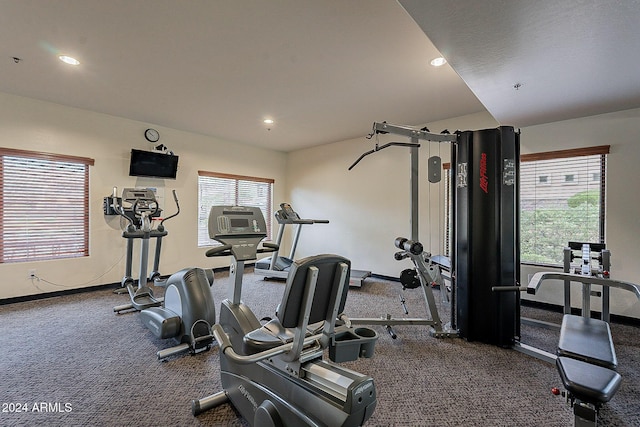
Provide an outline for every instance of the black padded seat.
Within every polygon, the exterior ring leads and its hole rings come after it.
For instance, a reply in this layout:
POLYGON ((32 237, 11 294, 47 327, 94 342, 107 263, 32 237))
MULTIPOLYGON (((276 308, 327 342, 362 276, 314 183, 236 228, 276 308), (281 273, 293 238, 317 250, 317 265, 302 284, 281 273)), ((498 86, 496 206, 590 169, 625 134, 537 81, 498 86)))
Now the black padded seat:
MULTIPOLYGON (((282 327, 280 322, 277 318, 268 322, 259 329, 250 332, 243 337, 243 349, 246 354, 252 354, 282 345, 292 341, 294 337, 293 330, 282 327)), ((320 322, 313 325, 308 325, 306 337, 320 332, 324 322, 320 322)))
POLYGON ((565 357, 558 357, 556 364, 564 386, 575 398, 587 403, 600 404, 608 402, 616 393, 621 383, 622 377, 616 371, 600 366, 587 363, 583 361, 565 357))
POLYGON ((601 320, 568 314, 563 317, 557 353, 559 357, 567 357, 615 370, 617 367, 617 359, 610 330, 609 324, 601 320))
MULTIPOLYGON (((243 351, 247 354, 254 354, 292 341, 294 336, 294 328, 299 326, 301 314, 303 297, 306 286, 308 270, 311 266, 318 268, 318 278, 307 329, 306 335, 318 333, 322 328, 331 303, 332 296, 337 290, 333 288, 338 284, 336 279, 339 272, 339 264, 344 263, 350 267, 350 260, 337 255, 316 255, 295 261, 291 266, 282 300, 275 318, 259 328, 246 334, 243 338, 243 351)), ((340 303, 338 313, 342 313, 345 304, 348 288, 347 284, 339 298, 340 303)), ((346 282, 349 278, 349 271, 347 271, 346 282)))

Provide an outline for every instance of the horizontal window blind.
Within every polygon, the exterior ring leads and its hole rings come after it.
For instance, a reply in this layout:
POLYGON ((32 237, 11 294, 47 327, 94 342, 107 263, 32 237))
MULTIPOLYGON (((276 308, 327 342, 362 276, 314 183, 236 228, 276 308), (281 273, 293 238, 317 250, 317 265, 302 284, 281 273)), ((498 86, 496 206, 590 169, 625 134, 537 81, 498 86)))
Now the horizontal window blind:
POLYGON ((267 240, 271 240, 272 208, 272 195, 273 179, 263 178, 199 171, 198 182, 199 205, 198 216, 198 247, 214 246, 219 243, 209 238, 208 227, 208 218, 211 206, 220 205, 254 206, 260 208, 265 218, 267 229, 267 240))
MULTIPOLYGON (((520 205, 521 259, 522 263, 558 265, 563 263, 563 249, 569 241, 578 241, 594 243, 605 242, 606 156, 609 152, 610 145, 521 155, 520 174, 520 205)), ((451 171, 449 162, 443 165, 447 191, 445 195, 445 254, 449 255, 451 248, 451 171)))
POLYGON ((563 249, 569 241, 604 243, 606 155, 609 151, 609 145, 584 149, 566 150, 526 155, 521 156, 520 177, 520 199, 521 259, 522 263, 545 264, 563 264, 563 249))
POLYGON ((94 163, 92 159, 78 157, 0 148, 1 189, 0 210, 1 223, 0 262, 5 263, 89 256, 88 228, 89 206, 88 200, 89 186, 89 166, 94 163))

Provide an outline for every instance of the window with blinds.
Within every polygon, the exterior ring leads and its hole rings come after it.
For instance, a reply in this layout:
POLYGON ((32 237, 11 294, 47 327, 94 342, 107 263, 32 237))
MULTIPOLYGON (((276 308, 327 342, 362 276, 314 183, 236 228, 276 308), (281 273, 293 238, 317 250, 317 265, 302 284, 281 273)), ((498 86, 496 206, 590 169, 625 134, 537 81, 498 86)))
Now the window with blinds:
POLYGON ((35 261, 89 256, 89 166, 94 164, 94 159, 0 148, 0 263, 35 261))
POLYGON ((267 227, 267 240, 271 240, 271 226, 273 214, 272 209, 272 195, 273 179, 241 176, 202 171, 198 171, 198 247, 214 246, 220 244, 209 238, 208 227, 208 218, 211 206, 216 205, 258 206, 264 215, 267 227))
POLYGON ((563 264, 563 249, 569 241, 605 243, 605 194, 606 156, 609 152, 609 145, 589 148, 522 155, 520 169, 520 199, 521 259, 522 263, 539 264, 563 264))
MULTIPOLYGON (((557 265, 563 263, 563 249, 569 241, 574 241, 595 243, 605 242, 605 196, 606 156, 609 152, 609 146, 600 146, 582 149, 568 150, 521 155, 520 174, 520 204, 521 262, 528 264, 557 265)), ((448 257, 452 251, 451 222, 452 218, 451 183, 451 173, 450 164, 443 164, 446 191, 444 205, 446 222, 444 252, 448 257)))

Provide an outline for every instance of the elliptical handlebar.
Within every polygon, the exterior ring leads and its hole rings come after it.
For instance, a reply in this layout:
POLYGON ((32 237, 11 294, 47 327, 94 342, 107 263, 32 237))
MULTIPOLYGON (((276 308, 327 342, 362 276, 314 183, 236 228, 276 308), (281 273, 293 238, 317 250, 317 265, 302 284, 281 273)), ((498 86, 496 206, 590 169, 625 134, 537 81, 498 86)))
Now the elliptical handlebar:
POLYGON ((175 203, 177 209, 176 213, 164 218, 161 222, 158 228, 163 227, 164 222, 179 215, 180 211, 180 208, 178 199, 177 194, 175 189, 173 189, 172 192, 175 203))
MULTIPOLYGON (((161 210, 158 201, 149 189, 141 189, 136 192, 135 189, 123 188, 122 197, 118 197, 118 189, 114 185, 113 190, 111 206, 116 213, 128 221, 127 231, 132 232, 144 226, 145 219, 152 220, 159 215, 161 210), (125 209, 123 201, 128 202, 131 206, 125 209)), ((177 216, 180 212, 180 206, 175 188, 172 192, 177 209, 175 213, 167 217, 163 218, 157 228, 158 232, 164 232, 164 222, 177 216)))
POLYGON ((135 230, 136 226, 132 218, 125 214, 123 206, 118 202, 117 191, 117 187, 113 187, 112 207, 119 216, 123 217, 127 220, 129 224, 126 228, 130 231, 135 230))

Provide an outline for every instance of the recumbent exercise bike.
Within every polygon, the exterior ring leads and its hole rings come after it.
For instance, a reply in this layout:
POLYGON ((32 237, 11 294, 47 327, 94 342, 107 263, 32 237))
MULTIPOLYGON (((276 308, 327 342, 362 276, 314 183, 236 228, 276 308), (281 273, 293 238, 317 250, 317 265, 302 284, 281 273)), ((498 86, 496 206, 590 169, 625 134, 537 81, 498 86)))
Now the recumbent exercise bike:
POLYGON ((230 271, 231 296, 221 303, 219 323, 213 326, 213 333, 219 345, 220 369, 223 390, 205 398, 192 401, 192 410, 195 415, 229 401, 249 423, 255 426, 361 426, 373 413, 376 403, 376 392, 373 378, 336 365, 335 361, 355 360, 359 357, 372 357, 377 334, 369 328, 351 328, 348 318, 342 314, 348 289, 350 261, 337 255, 318 255, 293 262, 283 296, 274 319, 262 326, 248 306, 241 302, 242 279, 245 261, 255 260, 258 252, 273 252, 277 245, 265 243, 259 249, 258 244, 266 237, 266 226, 262 212, 256 207, 212 206, 209 218, 209 236, 223 245, 208 250, 207 256, 233 256, 230 271), (323 351, 328 348, 330 360, 323 360, 323 351))

